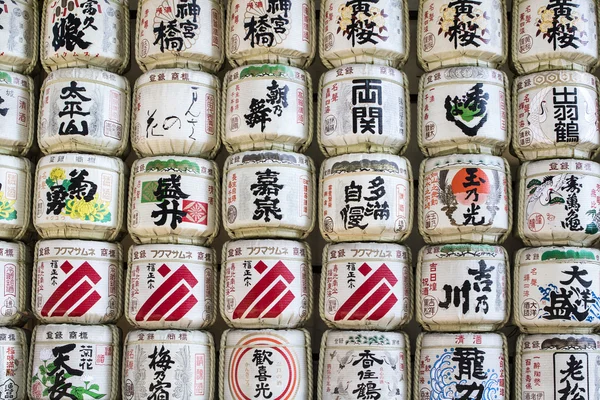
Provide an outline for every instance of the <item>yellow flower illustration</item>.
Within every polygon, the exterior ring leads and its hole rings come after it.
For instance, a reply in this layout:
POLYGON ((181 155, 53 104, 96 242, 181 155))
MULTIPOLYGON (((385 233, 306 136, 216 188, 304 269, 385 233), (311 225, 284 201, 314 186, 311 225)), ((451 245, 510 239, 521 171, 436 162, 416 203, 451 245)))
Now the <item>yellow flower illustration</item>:
POLYGON ((0 220, 12 220, 16 219, 17 215, 16 211, 14 207, 16 200, 10 200, 6 199, 3 191, 0 191, 0 220))
POLYGON ((549 10, 544 8, 539 10, 538 13, 542 22, 548 22, 552 23, 554 19, 554 10, 549 10))
POLYGON ((74 219, 77 219, 85 221, 98 222, 106 222, 110 221, 109 203, 98 199, 97 194, 92 201, 87 202, 83 199, 73 199, 66 202, 64 213, 74 219))
POLYGON ((53 168, 50 173, 50 179, 54 180, 55 182, 66 179, 66 175, 65 171, 61 168, 53 168))

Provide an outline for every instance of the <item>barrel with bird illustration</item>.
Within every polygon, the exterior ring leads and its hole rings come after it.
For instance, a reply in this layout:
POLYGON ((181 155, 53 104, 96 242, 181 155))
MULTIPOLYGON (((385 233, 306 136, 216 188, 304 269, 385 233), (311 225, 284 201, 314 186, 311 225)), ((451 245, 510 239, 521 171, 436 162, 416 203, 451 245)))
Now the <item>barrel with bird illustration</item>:
MULTIPOLYGON (((27 76, 12 72, 0 71, 0 115, 2 122, 2 133, 0 136, 0 154, 6 154, 18 156, 24 156, 28 153, 34 142, 36 102, 35 101, 35 87, 33 79, 27 76)), ((0 16, 4 15, 0 12, 0 16)))
POLYGON ((16 0, 2 3, 2 13, 0 13, 0 28, 3 32, 0 36, 0 69, 4 71, 11 71, 27 75, 32 73, 37 64, 39 51, 39 10, 41 2, 34 0, 16 0))
POLYGON ((597 77, 589 73, 567 70, 534 73, 516 78, 513 87, 513 108, 516 113, 513 123, 513 137, 512 146, 515 154, 523 161, 561 157, 585 159, 594 158, 600 149, 600 122, 598 96, 600 84, 597 77))
POLYGON ((520 168, 517 234, 527 246, 542 246, 559 245, 592 247, 600 238, 600 164, 587 160, 565 159, 552 159, 526 162, 520 168))
POLYGON ((321 400, 333 400, 351 398, 360 398, 359 393, 371 393, 370 397, 393 400, 407 400, 410 396, 412 383, 411 372, 410 342, 408 336, 402 332, 384 332, 353 330, 348 331, 328 330, 323 335, 320 347, 317 398, 321 400))
POLYGON ((0 275, 0 287, 5 288, 0 294, 0 326, 17 326, 29 316, 30 303, 31 297, 31 272, 31 254, 30 250, 24 243, 0 241, 0 271, 4 271, 0 275))

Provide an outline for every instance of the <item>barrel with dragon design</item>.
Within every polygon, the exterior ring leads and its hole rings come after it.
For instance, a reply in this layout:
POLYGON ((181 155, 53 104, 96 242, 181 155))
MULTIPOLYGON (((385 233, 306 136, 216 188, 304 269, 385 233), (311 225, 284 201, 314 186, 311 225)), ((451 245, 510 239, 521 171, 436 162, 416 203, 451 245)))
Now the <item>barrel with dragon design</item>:
POLYGON ((37 64, 39 47, 39 12, 40 2, 35 0, 17 0, 3 3, 3 11, 0 15, 0 24, 3 28, 0 37, 0 69, 4 71, 11 71, 27 75, 31 74, 37 64))
POLYGON ((31 259, 31 253, 25 243, 0 241, 0 287, 4 289, 0 294, 0 326, 15 326, 19 325, 29 316, 31 289, 30 283, 31 279, 30 267, 31 259))
MULTIPOLYGON (((27 76, 12 72, 0 71, 0 98, 3 100, 0 103, 0 116, 2 116, 2 134, 0 137, 0 154, 6 154, 18 156, 25 156, 33 145, 35 125, 35 88, 33 79, 27 76)), ((0 35, 0 42, 2 39, 2 35, 0 35)), ((0 19, 4 14, 2 12, 0 19)))
POLYGON ((0 328, 0 387, 3 398, 14 400, 27 400, 27 374, 28 352, 28 342, 26 332, 18 328, 0 328))
POLYGON ((31 199, 32 183, 32 164, 28 159, 4 155, 0 155, 0 239, 13 240, 19 240, 29 238, 31 231, 31 217, 32 203, 31 199))

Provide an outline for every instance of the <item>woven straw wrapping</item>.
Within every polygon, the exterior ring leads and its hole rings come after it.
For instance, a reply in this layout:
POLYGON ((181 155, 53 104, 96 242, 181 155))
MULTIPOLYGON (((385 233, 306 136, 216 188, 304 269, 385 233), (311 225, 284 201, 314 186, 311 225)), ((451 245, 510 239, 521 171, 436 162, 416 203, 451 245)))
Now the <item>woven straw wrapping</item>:
POLYGON ((175 155, 207 158, 214 159, 220 148, 220 137, 219 133, 221 101, 220 82, 217 77, 203 72, 181 69, 155 69, 139 77, 134 85, 133 107, 131 128, 132 146, 138 157, 146 157, 175 155))
POLYGON ((400 332, 350 331, 328 330, 323 335, 320 347, 317 388, 317 400, 333 400, 345 395, 349 398, 355 390, 360 390, 361 376, 367 370, 376 370, 376 387, 383 398, 390 400, 401 400, 410 398, 412 382, 411 377, 412 373, 410 351, 410 342, 408 334, 400 332), (369 356, 362 361, 377 359, 384 362, 375 364, 370 368, 364 368, 362 362, 356 363, 356 359, 360 361, 365 354, 369 356), (327 378, 332 380, 331 385, 335 391, 329 390, 327 378), (325 368, 326 363, 331 364, 331 370, 325 368))
POLYGON ((124 77, 102 70, 78 68, 68 68, 50 72, 45 80, 41 89, 37 136, 40 149, 45 155, 64 152, 79 152, 121 157, 129 150, 129 126, 131 110, 131 93, 129 81, 124 77), (76 132, 72 133, 70 129, 71 124, 76 132), (83 101, 80 95, 89 100, 83 101), (83 112, 89 115, 82 116, 83 112))
POLYGON ((28 359, 28 343, 26 333, 22 329, 16 328, 0 328, 0 336, 3 338, 0 341, 0 387, 2 387, 3 398, 15 400, 23 400, 27 399, 26 386, 27 388, 27 369, 26 367, 28 359))
POLYGON ((34 138, 35 120, 35 88, 33 79, 29 77, 12 72, 3 72, 0 72, 0 95, 3 100, 1 109, 7 113, 3 115, 2 134, 0 137, 0 154, 6 154, 18 156, 25 156, 29 151, 33 143, 34 138))
POLYGON ((454 332, 494 331, 502 328, 508 321, 510 313, 511 293, 510 267, 508 255, 504 247, 474 244, 427 246, 419 251, 416 272, 415 305, 417 322, 427 331, 454 332), (446 287, 450 286, 452 291, 463 290, 466 280, 471 285, 466 297, 454 297, 448 302, 446 287), (486 278, 479 280, 477 276, 483 268, 486 278), (439 304, 447 303, 444 308, 439 304))
POLYGON ((513 84, 512 94, 513 110, 522 110, 513 120, 512 137, 512 151, 522 161, 537 160, 558 157, 592 159, 596 157, 600 149, 600 133, 598 129, 599 119, 597 107, 600 90, 599 78, 584 72, 564 70, 534 73, 516 78, 513 84), (565 114, 564 121, 560 119, 565 101, 569 102, 569 111, 565 114), (568 124, 570 128, 561 133, 559 128, 568 124))
POLYGON ((96 324, 116 323, 123 311, 123 257, 121 245, 117 243, 71 240, 44 240, 36 242, 33 267, 32 291, 33 295, 31 301, 33 314, 41 323, 73 323, 89 325, 96 324), (80 284, 80 279, 86 279, 87 283, 80 284))
POLYGON ((303 153, 312 142, 313 132, 313 98, 312 79, 310 74, 298 68, 283 65, 265 64, 240 67, 229 72, 225 75, 223 87, 220 131, 224 145, 231 154, 251 150, 283 150, 303 153), (264 124, 254 119, 257 115, 252 112, 256 101, 265 100, 269 103, 269 97, 280 95, 281 91, 285 91, 286 95, 281 95, 281 99, 274 97, 275 104, 268 107, 270 110, 264 124))
POLYGON ((460 10, 461 4, 457 3, 451 8, 447 8, 452 3, 445 0, 420 0, 419 5, 417 32, 417 54, 418 62, 425 71, 429 72, 444 67, 473 65, 493 68, 497 68, 505 63, 508 55, 508 26, 505 0, 484 1, 477 5, 470 15, 463 11, 461 15, 456 15, 460 10), (460 34, 454 35, 449 30, 454 24, 454 18, 460 18, 463 30, 471 30, 467 26, 472 24, 478 27, 473 33, 478 37, 473 39, 475 43, 461 42, 460 34), (462 21, 464 17, 468 21, 462 21))
POLYGON ((313 279, 310 248, 305 242, 271 239, 263 240, 247 240, 229 241, 223 246, 219 304, 221 317, 230 327, 247 329, 280 328, 296 328, 302 326, 312 314, 313 304, 313 279), (275 283, 278 280, 285 286, 275 283))
POLYGON ((319 42, 319 51, 320 59, 327 68, 333 68, 352 63, 376 64, 399 68, 404 65, 409 55, 410 39, 408 1, 404 0, 388 0, 380 1, 364 11, 359 11, 353 15, 352 11, 353 5, 346 5, 348 0, 321 0, 321 16, 319 26, 320 35, 319 42), (352 24, 351 18, 363 18, 363 13, 366 18, 368 24, 374 24, 372 32, 375 34, 370 37, 365 28, 365 38, 358 38, 348 26, 352 24))
POLYGON ((4 27, 3 35, 0 38, 0 48, 3 49, 0 59, 0 69, 4 71, 12 71, 23 74, 28 75, 32 73, 37 64, 38 59, 40 34, 39 33, 39 1, 33 0, 16 0, 9 3, 4 3, 8 8, 8 12, 3 12, 0 16, 0 25, 4 27))
MULTIPOLYGON (((269 12, 267 2, 262 2, 242 0, 228 0, 226 19, 226 42, 225 46, 227 58, 232 67, 246 65, 268 63, 289 65, 300 68, 306 68, 311 65, 315 56, 317 43, 314 0, 300 0, 291 2, 291 9, 287 11, 287 19, 285 15, 286 11, 283 7, 273 12, 269 12), (254 42, 252 33, 245 26, 246 22, 251 23, 253 16, 255 21, 267 14, 267 21, 274 18, 280 22, 289 21, 279 30, 285 30, 285 33, 276 33, 273 27, 267 28, 264 36, 255 36, 254 42), (269 38, 272 34, 274 42, 270 43, 269 38), (262 42, 265 37, 268 43, 262 42), (263 4, 261 9, 257 4, 263 4)), ((255 30, 260 31, 258 22, 255 30)))
MULTIPOLYGON (((357 152, 403 154, 410 141, 410 125, 411 121, 409 81, 405 73, 391 67, 363 64, 348 64, 325 73, 320 77, 317 110, 317 138, 320 150, 326 157, 357 152), (360 124, 361 118, 355 118, 356 107, 380 111, 382 117, 380 123, 375 123, 371 126, 360 124), (353 81, 369 79, 370 83, 353 83, 353 81), (382 106, 378 107, 372 100, 380 102, 382 106), (357 100, 352 101, 356 91, 357 100), (359 101, 364 96, 364 102, 359 101), (378 79, 382 83, 375 83, 378 79)), ((368 121, 375 121, 375 118, 364 118, 368 121)))
POLYGON ((129 64, 130 50, 130 41, 121 39, 130 37, 130 25, 128 1, 124 0, 108 0, 100 5, 90 5, 96 10, 90 11, 82 7, 86 2, 72 2, 67 5, 67 9, 63 8, 64 3, 53 0, 44 0, 41 21, 41 31, 40 57, 43 68, 48 72, 61 68, 78 67, 101 68, 121 75, 129 64), (79 22, 82 28, 86 23, 86 18, 94 18, 88 29, 78 31, 80 35, 73 43, 66 34, 55 38, 54 31, 68 31, 79 22))
POLYGON ((128 172, 123 160, 113 157, 72 153, 43 156, 38 163, 36 171, 36 180, 34 188, 34 203, 36 207, 33 217, 34 226, 42 239, 80 239, 114 241, 124 235, 124 214, 125 188, 128 172), (66 197, 61 187, 66 188, 66 197))
POLYGON ((217 273, 215 267, 216 257, 211 248, 197 246, 164 244, 153 244, 149 245, 135 245, 130 248, 128 256, 128 266, 125 290, 125 316, 130 325, 140 328, 151 329, 204 329, 214 324, 217 312, 216 307, 217 273), (187 284, 185 289, 178 286, 187 284))
POLYGON ((574 70, 591 72, 595 69, 600 61, 599 55, 598 24, 600 20, 600 9, 596 0, 579 0, 575 3, 569 3, 563 11, 555 10, 550 1, 539 2, 531 0, 514 0, 513 4, 512 19, 512 34, 511 59, 513 68, 519 75, 550 70, 574 70), (561 20, 567 14, 573 13, 573 18, 568 18, 564 25, 561 20), (570 33, 561 34, 565 30, 570 33), (551 34, 554 29, 556 35, 551 34))
POLYGON ((24 243, 16 242, 0 242, 0 248, 2 251, 0 258, 0 269, 4 272, 0 277, 0 287, 4 288, 0 301, 3 306, 2 314, 0 314, 0 326, 15 326, 21 324, 22 321, 29 316, 31 289, 29 282, 31 282, 31 274, 29 266, 31 262, 31 251, 24 243))
POLYGON ((27 239, 31 232, 31 220, 32 202, 31 198, 32 184, 32 164, 28 159, 10 156, 0 155, 0 202, 0 239, 13 240, 27 239))
POLYGON ((410 249, 404 246, 390 243, 355 242, 352 243, 327 244, 323 250, 322 259, 323 270, 320 283, 319 312, 321 319, 331 328, 343 329, 396 330, 409 323, 413 314, 413 301, 412 290, 414 283, 410 249), (370 294, 371 284, 378 285, 381 281, 383 295, 370 294))
MULTIPOLYGON (((144 73, 157 68, 180 68, 204 71, 215 73, 220 70, 224 60, 224 9, 220 0, 199 0, 193 4, 197 5, 199 9, 199 15, 183 17, 179 16, 178 6, 184 4, 191 6, 192 3, 174 2, 166 3, 160 0, 144 0, 139 3, 136 23, 135 48, 135 58, 138 65, 144 73), (161 29, 168 26, 174 20, 182 29, 172 35, 170 42, 162 41, 156 29, 161 29), (172 5, 172 12, 165 12, 166 4, 172 5), (197 21, 195 26, 189 24, 190 19, 192 24, 197 21)), ((168 27, 164 36, 169 39, 168 27)))
POLYGON ((447 68, 424 74, 420 80, 417 113, 417 138, 419 147, 424 155, 428 157, 464 153, 502 155, 508 146, 510 138, 511 119, 510 84, 508 77, 503 71, 482 67, 467 66, 447 68), (476 102, 475 98, 480 98, 480 104, 476 102))

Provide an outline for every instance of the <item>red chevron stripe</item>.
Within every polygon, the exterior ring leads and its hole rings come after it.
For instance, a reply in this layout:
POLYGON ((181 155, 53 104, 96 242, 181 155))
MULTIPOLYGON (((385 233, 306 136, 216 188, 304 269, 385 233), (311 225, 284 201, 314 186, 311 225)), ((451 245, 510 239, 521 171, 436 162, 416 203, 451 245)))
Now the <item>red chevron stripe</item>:
POLYGON ((189 294, 189 291, 187 287, 183 285, 181 285, 165 299, 163 299, 161 303, 152 313, 147 319, 147 321, 158 321, 162 319, 180 300, 189 294))
POLYGON ((260 315, 262 313, 269 308, 274 301, 288 288, 283 282, 279 281, 268 291, 262 297, 250 311, 246 316, 246 318, 258 318, 260 315))
POLYGON ((386 285, 382 285, 377 288, 375 292, 364 301, 362 303, 353 313, 348 316, 347 320, 360 320, 364 318, 368 313, 372 311, 373 307, 377 304, 388 294, 389 294, 390 290, 386 285))
POLYGON ((59 304, 52 314, 52 316, 62 316, 77 302, 93 288, 86 280, 69 295, 59 304))
POLYGON ((198 302, 195 296, 190 295, 178 308, 165 318, 166 321, 178 321, 184 317, 198 302))
POLYGON ((94 291, 78 306, 68 315, 71 316, 78 317, 82 316, 94 306, 96 302, 98 302, 101 298, 97 291, 94 291))
POLYGON ((392 308, 396 304, 398 300, 396 296, 392 293, 377 310, 374 311, 368 318, 368 320, 377 321, 384 317, 392 308))
POLYGON ((291 291, 288 291, 280 300, 279 302, 272 307, 264 317, 265 318, 275 318, 279 316, 289 305, 293 301, 295 297, 291 291))

